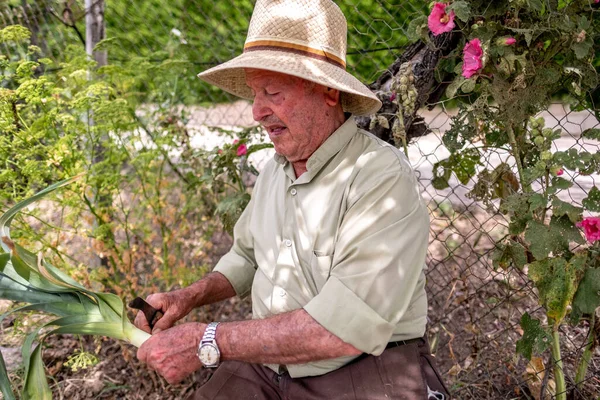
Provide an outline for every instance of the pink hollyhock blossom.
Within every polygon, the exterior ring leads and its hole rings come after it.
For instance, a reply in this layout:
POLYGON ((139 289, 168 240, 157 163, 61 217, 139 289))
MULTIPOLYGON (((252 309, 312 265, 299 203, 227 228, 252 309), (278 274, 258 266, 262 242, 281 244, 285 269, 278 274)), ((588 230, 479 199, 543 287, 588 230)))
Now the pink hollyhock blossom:
POLYGON ((600 217, 590 217, 583 219, 583 221, 576 224, 578 227, 583 228, 586 237, 588 241, 593 243, 595 241, 600 240, 600 217))
POLYGON ((236 152, 237 156, 242 156, 247 154, 247 147, 245 144, 241 144, 241 145, 237 147, 237 151, 236 152))
POLYGON ((558 169, 556 172, 557 177, 558 176, 562 176, 564 172, 565 171, 561 168, 562 169, 558 169))
POLYGON ((454 11, 450 11, 448 15, 445 10, 446 10, 447 4, 438 2, 434 4, 434 6, 428 18, 428 27, 435 37, 436 36, 443 33, 452 31, 455 26, 454 21, 455 15, 454 11))
POLYGON ((463 50, 463 64, 462 68, 463 72, 462 74, 464 78, 469 78, 478 73, 482 69, 483 65, 482 59, 483 53, 480 40, 476 38, 467 43, 463 50))

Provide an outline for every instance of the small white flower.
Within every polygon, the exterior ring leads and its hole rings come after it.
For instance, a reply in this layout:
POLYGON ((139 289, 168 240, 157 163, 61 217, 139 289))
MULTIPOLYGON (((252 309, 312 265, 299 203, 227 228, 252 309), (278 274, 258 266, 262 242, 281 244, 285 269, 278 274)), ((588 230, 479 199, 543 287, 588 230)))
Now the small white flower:
POLYGON ((181 35, 181 31, 177 30, 179 29, 173 28, 171 31, 172 34, 178 37, 182 36, 181 35))

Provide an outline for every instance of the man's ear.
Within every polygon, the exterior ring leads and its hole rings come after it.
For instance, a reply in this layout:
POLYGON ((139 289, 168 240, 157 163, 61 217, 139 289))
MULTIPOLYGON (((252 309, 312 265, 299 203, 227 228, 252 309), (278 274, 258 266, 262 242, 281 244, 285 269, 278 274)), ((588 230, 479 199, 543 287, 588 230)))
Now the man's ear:
POLYGON ((324 93, 326 104, 333 107, 339 104, 340 102, 340 94, 341 94, 339 90, 327 87, 326 88, 324 93))

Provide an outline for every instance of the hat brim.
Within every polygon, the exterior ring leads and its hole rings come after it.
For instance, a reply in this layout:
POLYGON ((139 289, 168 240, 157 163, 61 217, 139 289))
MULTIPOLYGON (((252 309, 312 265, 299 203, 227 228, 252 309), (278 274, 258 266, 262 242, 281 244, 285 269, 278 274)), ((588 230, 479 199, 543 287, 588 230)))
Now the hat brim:
POLYGON ((282 51, 264 50, 257 50, 245 53, 229 61, 198 74, 199 78, 241 98, 252 99, 253 95, 245 80, 245 68, 251 68, 267 70, 295 76, 345 92, 342 96, 342 106, 344 111, 358 115, 372 115, 381 107, 381 103, 374 93, 353 76, 340 67, 331 64, 326 61, 296 54, 286 53, 282 51))

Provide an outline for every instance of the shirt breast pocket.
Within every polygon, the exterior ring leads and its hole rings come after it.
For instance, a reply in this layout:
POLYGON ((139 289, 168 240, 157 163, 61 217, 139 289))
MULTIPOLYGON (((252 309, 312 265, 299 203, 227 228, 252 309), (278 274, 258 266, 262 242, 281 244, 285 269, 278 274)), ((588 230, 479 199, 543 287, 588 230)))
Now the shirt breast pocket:
POLYGON ((327 255, 322 252, 317 251, 313 251, 311 258, 310 265, 311 273, 316 289, 316 293, 319 293, 325 283, 330 275, 332 264, 333 255, 327 255))

